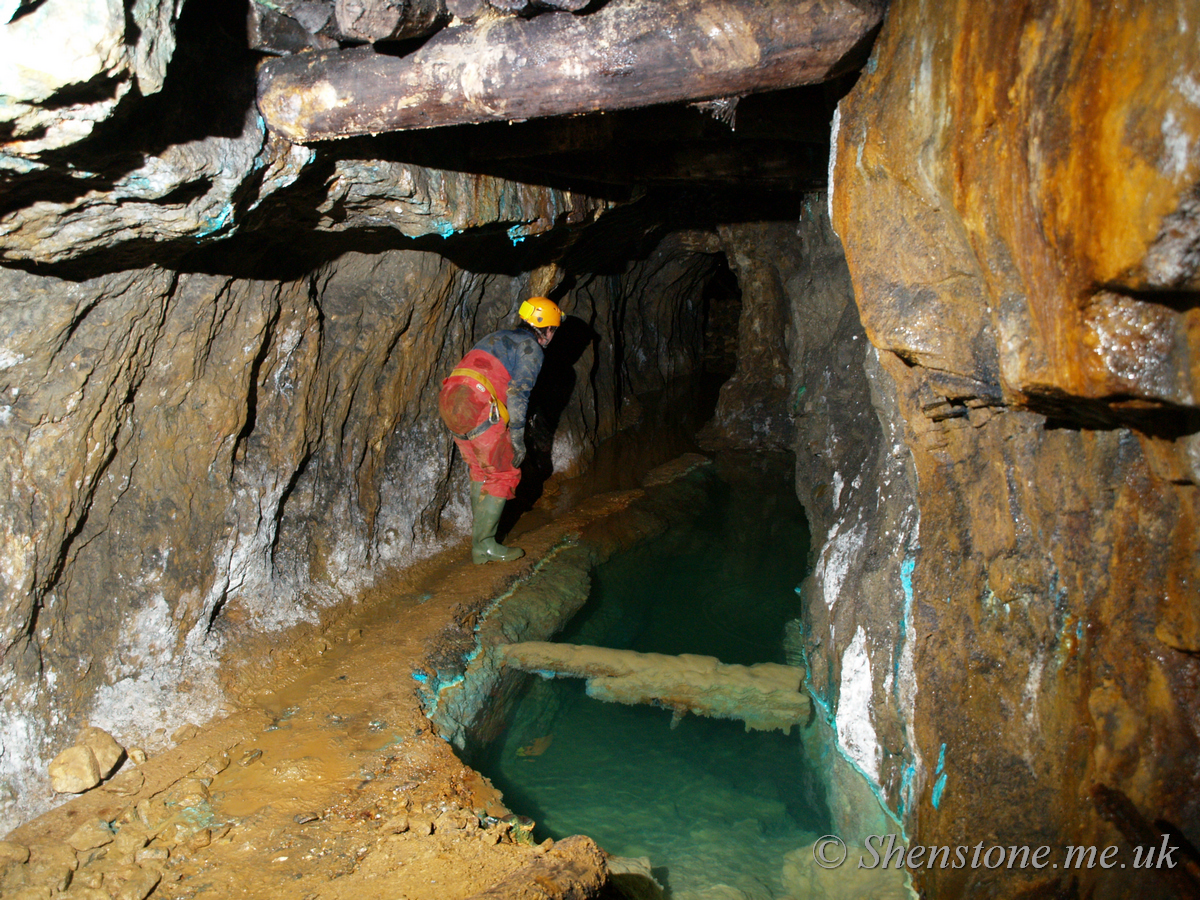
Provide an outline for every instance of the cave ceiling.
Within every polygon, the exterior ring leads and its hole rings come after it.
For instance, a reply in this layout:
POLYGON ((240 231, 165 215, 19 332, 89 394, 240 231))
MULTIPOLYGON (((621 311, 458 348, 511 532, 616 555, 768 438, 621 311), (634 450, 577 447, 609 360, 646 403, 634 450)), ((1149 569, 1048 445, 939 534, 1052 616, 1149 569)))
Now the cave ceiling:
MULTIPOLYGON (((825 186, 832 109, 853 83, 882 17, 882 4, 873 2, 795 3, 736 0, 481 1, 291 0, 275 3, 221 0, 185 5, 174 30, 175 49, 159 85, 132 72, 105 71, 9 109, 27 112, 0 123, 0 257, 6 264, 78 275, 149 263, 179 267, 187 260, 237 257, 237 247, 298 246, 332 256, 347 248, 410 246, 413 240, 468 257, 511 255, 506 266, 534 264, 522 239, 590 226, 618 206, 642 211, 613 220, 608 230, 615 252, 655 231, 746 219, 794 218, 802 194, 825 186), (313 132, 297 133, 296 119, 280 120, 280 98, 303 98, 313 132), (378 120, 381 109, 426 109, 423 120, 378 120), (469 62, 483 54, 492 62, 483 74, 469 62), (325 129, 331 109, 338 114, 336 130, 325 129), (730 61, 713 64, 714 47, 730 61)), ((37 18, 39 4, 17 10, 15 25, 37 18)), ((561 252, 565 237, 544 240, 543 255, 561 252)))

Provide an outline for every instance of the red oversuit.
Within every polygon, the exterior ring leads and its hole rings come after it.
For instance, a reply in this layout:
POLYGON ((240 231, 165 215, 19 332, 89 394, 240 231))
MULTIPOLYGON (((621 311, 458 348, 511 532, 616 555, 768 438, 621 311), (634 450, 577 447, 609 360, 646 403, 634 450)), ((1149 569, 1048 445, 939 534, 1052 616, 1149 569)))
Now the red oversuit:
POLYGON ((523 448, 528 398, 545 358, 535 335, 523 330, 497 332, 487 336, 472 348, 444 381, 439 397, 439 412, 469 467, 471 480, 482 483, 481 492, 507 500, 513 498, 522 473, 514 464, 514 444, 523 448))

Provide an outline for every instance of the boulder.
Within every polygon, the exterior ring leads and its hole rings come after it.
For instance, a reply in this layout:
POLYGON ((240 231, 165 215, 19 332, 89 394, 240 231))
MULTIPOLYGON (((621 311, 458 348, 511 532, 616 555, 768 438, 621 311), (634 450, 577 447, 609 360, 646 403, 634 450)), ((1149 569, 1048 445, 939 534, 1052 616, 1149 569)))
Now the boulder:
POLYGON ((23 864, 29 860, 30 854, 28 847, 11 841, 0 841, 0 866, 6 865, 10 863, 14 863, 23 864))
POLYGON ((65 750, 56 757, 49 766, 49 773, 52 789, 58 793, 82 793, 98 785, 102 779, 100 767, 93 752, 89 747, 76 745, 65 750))
POLYGON ((91 750, 96 760, 102 779, 110 776, 121 762, 125 754, 124 748, 107 732, 99 728, 89 726, 81 731, 76 745, 85 746, 91 750))
POLYGON ((94 818, 79 826, 67 839, 67 843, 77 851, 83 851, 95 849, 112 843, 114 839, 114 832, 107 822, 99 818, 94 818))

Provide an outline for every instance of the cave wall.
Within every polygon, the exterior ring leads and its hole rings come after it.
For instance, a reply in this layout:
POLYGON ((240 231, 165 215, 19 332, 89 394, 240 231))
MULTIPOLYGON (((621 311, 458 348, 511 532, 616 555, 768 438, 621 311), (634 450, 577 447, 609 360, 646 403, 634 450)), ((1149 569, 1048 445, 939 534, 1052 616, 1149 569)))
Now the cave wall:
MULTIPOLYGON (((856 526, 854 510, 836 510, 810 601, 808 642, 815 683, 835 708, 839 738, 917 843, 947 845, 1117 845, 1128 855, 1131 837, 1106 820, 1094 794, 1097 784, 1126 794, 1143 823, 1163 820, 1195 840, 1200 831, 1197 755, 1197 479, 1197 185, 1200 172, 1200 63, 1194 51, 1200 8, 1191 2, 1132 7, 1070 2, 995 5, 895 0, 860 82, 839 107, 831 185, 833 225, 844 246, 861 321, 874 349, 865 352, 883 454, 898 475, 875 476, 874 492, 912 495, 894 529, 856 526)), ((918 885, 933 896, 1128 895, 1154 887, 1146 874, 1136 886, 1131 870, 963 870, 918 871, 918 885)))
POLYGON ((741 299, 736 338, 736 367, 731 377, 721 386, 716 411, 700 437, 706 448, 734 447, 741 449, 790 449, 793 441, 792 420, 796 388, 794 374, 789 364, 789 345, 804 340, 803 333, 788 320, 798 272, 804 268, 804 258, 797 254, 796 230, 790 223, 754 222, 724 224, 717 229, 718 243, 738 281, 741 299))
POLYGON ((605 198, 410 162, 422 154, 408 146, 357 141, 303 148, 268 133, 253 107, 253 57, 247 54, 243 4, 137 4, 137 10, 58 0, 4 9, 11 19, 0 31, 0 189, 0 433, 6 486, 0 506, 0 832, 53 805, 45 767, 89 723, 154 753, 186 721, 201 723, 226 708, 240 678, 289 633, 318 630, 380 575, 459 539, 469 525, 465 470, 435 412, 440 380, 473 342, 512 318, 523 297, 553 290, 570 317, 547 355, 544 383, 531 406, 530 461, 541 477, 581 466, 599 443, 639 415, 633 396, 691 373, 701 357, 700 297, 717 251, 687 234, 665 238, 640 211, 621 216, 605 198))
MULTIPOLYGON (((374 254, 348 253, 293 281, 272 281, 148 267, 75 282, 1 267, 5 345, 3 428, 8 490, 3 500, 3 748, 0 764, 11 824, 50 802, 44 766, 87 723, 108 729, 121 740, 156 749, 182 721, 201 722, 221 710, 241 664, 238 647, 298 623, 321 624, 323 612, 358 595, 378 573, 428 554, 469 528, 465 470, 435 411, 440 380, 475 339, 508 323, 530 288, 530 277, 466 271, 436 252, 393 250, 374 254)), ((613 277, 586 279, 562 303, 578 327, 546 360, 558 390, 538 401, 543 472, 566 470, 621 425, 618 397, 687 373, 700 357, 699 334, 677 334, 678 324, 698 318, 685 308, 712 265, 710 255, 665 249, 613 277), (614 344, 637 346, 647 332, 674 347, 664 356, 638 352, 619 369, 610 363, 614 344)))

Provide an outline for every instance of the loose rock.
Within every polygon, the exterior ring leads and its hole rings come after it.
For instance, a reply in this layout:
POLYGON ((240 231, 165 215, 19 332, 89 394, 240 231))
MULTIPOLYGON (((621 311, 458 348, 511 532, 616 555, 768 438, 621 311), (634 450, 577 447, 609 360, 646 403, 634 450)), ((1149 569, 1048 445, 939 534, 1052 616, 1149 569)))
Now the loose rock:
POLYGON ((212 831, 208 828, 202 828, 194 833, 186 842, 186 848, 190 851, 195 851, 201 849, 210 845, 212 841, 212 831))
POLYGON ((137 856, 146 846, 149 840, 149 835, 140 827, 131 824, 119 829, 110 848, 112 857, 122 864, 129 864, 136 861, 137 856))
POLYGON ((0 866, 11 863, 24 863, 28 861, 30 854, 29 849, 23 845, 7 841, 0 841, 0 866))
POLYGON ((49 772, 52 789, 58 793, 82 793, 98 785, 101 780, 100 768, 91 749, 85 746, 71 746, 61 753, 50 763, 49 772))
POLYGON ((211 778, 224 771, 231 764, 231 759, 227 751, 223 751, 208 759, 196 772, 196 776, 211 778))
POLYGON ((112 900, 143 900, 156 888, 162 877, 160 872, 138 867, 133 867, 132 871, 125 870, 129 877, 112 894, 112 900))
POLYGON ((154 829, 161 820, 162 805, 161 801, 157 802, 150 799, 143 799, 137 803, 135 810, 137 818, 141 825, 148 829, 154 829))
POLYGON ((184 778, 174 785, 164 796, 164 800, 178 807, 191 808, 199 807, 207 804, 210 798, 210 792, 207 784, 199 778, 184 778))
POLYGON ((385 834, 398 834, 408 832, 410 825, 408 815, 401 815, 388 820, 381 828, 381 832, 385 834))
POLYGON ((478 828, 478 819, 469 813, 461 810, 449 810, 439 815, 435 820, 434 825, 436 833, 448 833, 456 831, 468 831, 472 833, 478 828))
POLYGON ((96 818, 83 824, 67 838, 67 843, 77 851, 91 850, 112 843, 114 839, 114 834, 108 823, 102 819, 96 818))
POLYGON ((125 750, 109 733, 99 728, 89 726, 81 732, 77 741, 77 745, 86 746, 91 750, 97 762, 101 778, 106 778, 113 773, 125 755, 125 750))
POLYGON ((104 879, 104 874, 99 867, 91 868, 84 866, 81 870, 77 871, 69 892, 69 896, 74 896, 76 892, 86 889, 99 889, 103 887, 104 879))
POLYGON ((409 828, 412 833, 419 835, 428 835, 433 833, 434 825, 433 817, 418 815, 409 818, 409 828))
POLYGON ((111 895, 106 891, 101 888, 93 887, 82 887, 75 886, 63 897, 71 900, 112 900, 111 895))
POLYGON ((172 741, 177 745, 193 738, 199 733, 199 727, 192 723, 187 723, 175 731, 171 737, 172 741))
POLYGON ((133 769, 117 774, 105 787, 113 793, 124 796, 128 796, 137 793, 143 786, 145 782, 145 777, 141 772, 133 769))
POLYGON ((164 865, 170 857, 170 853, 166 848, 160 847, 147 847, 136 852, 134 856, 134 860, 138 865, 151 867, 164 865))
POLYGON ((43 887, 24 887, 17 890, 11 894, 5 896, 13 900, 46 900, 50 895, 49 889, 43 887))
POLYGON ((71 851, 69 860, 55 857, 39 859, 35 857, 29 864, 28 873, 28 882, 35 885, 41 885, 50 892, 61 892, 66 890, 72 881, 74 871, 78 864, 73 851, 71 851))

